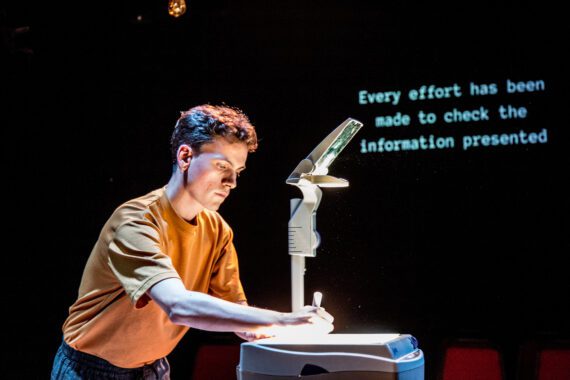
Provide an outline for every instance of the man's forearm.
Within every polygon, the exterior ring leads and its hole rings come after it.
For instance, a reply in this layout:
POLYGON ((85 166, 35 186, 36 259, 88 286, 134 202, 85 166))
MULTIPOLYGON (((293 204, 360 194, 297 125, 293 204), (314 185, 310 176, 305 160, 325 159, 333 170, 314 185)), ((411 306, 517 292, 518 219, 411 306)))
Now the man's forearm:
POLYGON ((283 313, 248 306, 234 303, 222 300, 203 293, 188 291, 181 299, 174 303, 170 309, 169 316, 174 323, 181 324, 204 330, 213 331, 235 331, 252 332, 257 331, 260 327, 264 327, 281 324, 283 317, 283 313))
POLYGON ((180 279, 166 279, 154 285, 148 292, 152 299, 166 312, 173 323, 179 324, 210 331, 225 331, 256 332, 259 328, 275 325, 280 325, 286 318, 285 313, 262 309, 225 301, 203 293, 186 290, 180 279))

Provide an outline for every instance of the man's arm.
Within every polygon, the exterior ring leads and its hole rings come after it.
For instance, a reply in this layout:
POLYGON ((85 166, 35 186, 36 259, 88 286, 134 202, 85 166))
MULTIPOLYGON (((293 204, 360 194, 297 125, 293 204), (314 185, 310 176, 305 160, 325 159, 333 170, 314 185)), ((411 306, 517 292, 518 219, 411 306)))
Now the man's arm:
POLYGON ((147 293, 167 314, 173 323, 210 331, 231 332, 252 332, 271 335, 270 331, 276 327, 319 325, 319 330, 332 331, 332 317, 319 308, 309 306, 292 313, 285 313, 248 306, 230 302, 203 293, 186 290, 180 279, 170 278, 155 284, 147 293))
MULTIPOLYGON (((254 341, 265 338, 269 338, 273 336, 267 333, 259 332, 240 332, 236 331, 235 334, 242 339, 248 341, 254 341)), ((247 302, 245 301, 238 301, 237 304, 248 306, 247 302)))

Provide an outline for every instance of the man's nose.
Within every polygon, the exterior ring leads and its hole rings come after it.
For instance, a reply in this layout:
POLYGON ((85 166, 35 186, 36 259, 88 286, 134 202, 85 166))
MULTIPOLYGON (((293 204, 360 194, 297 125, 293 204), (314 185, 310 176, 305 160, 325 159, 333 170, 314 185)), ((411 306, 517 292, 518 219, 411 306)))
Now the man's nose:
POLYGON ((225 177, 223 179, 223 184, 227 186, 231 189, 234 189, 237 185, 237 173, 233 171, 229 171, 225 177))

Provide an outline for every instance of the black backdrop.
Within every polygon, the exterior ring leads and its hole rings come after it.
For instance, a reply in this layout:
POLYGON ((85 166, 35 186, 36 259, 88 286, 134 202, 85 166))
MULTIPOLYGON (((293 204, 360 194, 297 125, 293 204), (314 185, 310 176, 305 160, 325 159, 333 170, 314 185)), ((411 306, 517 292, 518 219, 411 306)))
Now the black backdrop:
MULTIPOLYGON (((3 117, 3 147, 6 195, 5 296, 6 331, 12 350, 6 359, 16 378, 46 378, 60 338, 60 327, 75 296, 83 265, 104 221, 119 203, 165 184, 170 174, 168 138, 179 112, 199 103, 224 103, 242 108, 257 127, 261 142, 259 150, 249 158, 247 171, 221 212, 235 229, 243 282, 251 304, 284 310, 290 307, 289 257, 286 250, 290 198, 301 196, 298 190, 283 183, 294 167, 330 131, 348 117, 359 119, 366 125, 331 167, 331 174, 351 180, 350 188, 325 190, 316 220, 323 239, 316 258, 307 259, 306 298, 316 289, 324 292, 324 306, 336 316, 336 333, 398 332, 415 334, 426 354, 427 379, 436 376, 441 344, 451 337, 486 337, 500 343, 510 359, 508 373, 513 375, 517 344, 537 336, 567 337, 569 282, 564 260, 568 252, 567 87, 567 27, 560 11, 538 1, 499 3, 472 2, 452 5, 416 2, 319 1, 315 2, 207 1, 189 1, 187 13, 177 20, 167 15, 166 2, 134 1, 61 4, 7 4, 3 10, 3 117), (411 138, 420 134, 456 135, 458 145, 463 134, 537 131, 548 129, 548 143, 463 149, 361 153, 360 139, 411 138), (375 116, 401 111, 467 109, 510 103, 529 108, 525 120, 449 126, 442 124, 385 129, 375 128, 375 116), (499 84, 501 93, 489 98, 434 101, 397 107, 358 104, 358 92, 418 88, 423 85, 447 86, 458 82, 465 90, 470 82, 499 84), (504 81, 544 80, 545 92, 505 95, 504 81), (28 33, 12 34, 19 26, 30 26, 28 33)), ((191 355, 199 342, 231 335, 191 332, 172 355, 173 375, 179 379, 191 373, 191 355)))

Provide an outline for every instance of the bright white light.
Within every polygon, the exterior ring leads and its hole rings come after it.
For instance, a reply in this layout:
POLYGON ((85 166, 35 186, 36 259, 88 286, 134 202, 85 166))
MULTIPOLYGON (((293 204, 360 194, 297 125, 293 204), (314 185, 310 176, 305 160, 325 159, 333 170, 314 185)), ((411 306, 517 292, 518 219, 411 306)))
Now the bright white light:
POLYGON ((312 334, 304 335, 282 335, 270 338, 263 339, 256 341, 256 343, 263 344, 291 344, 298 345, 302 344, 319 345, 382 345, 401 336, 397 333, 393 333, 391 334, 338 334, 316 335, 312 334))
POLYGON ((331 323, 327 322, 320 318, 311 319, 311 324, 282 326, 272 326, 260 328, 257 332, 267 336, 273 336, 274 338, 293 339, 315 339, 319 340, 331 332, 334 327, 331 323))

